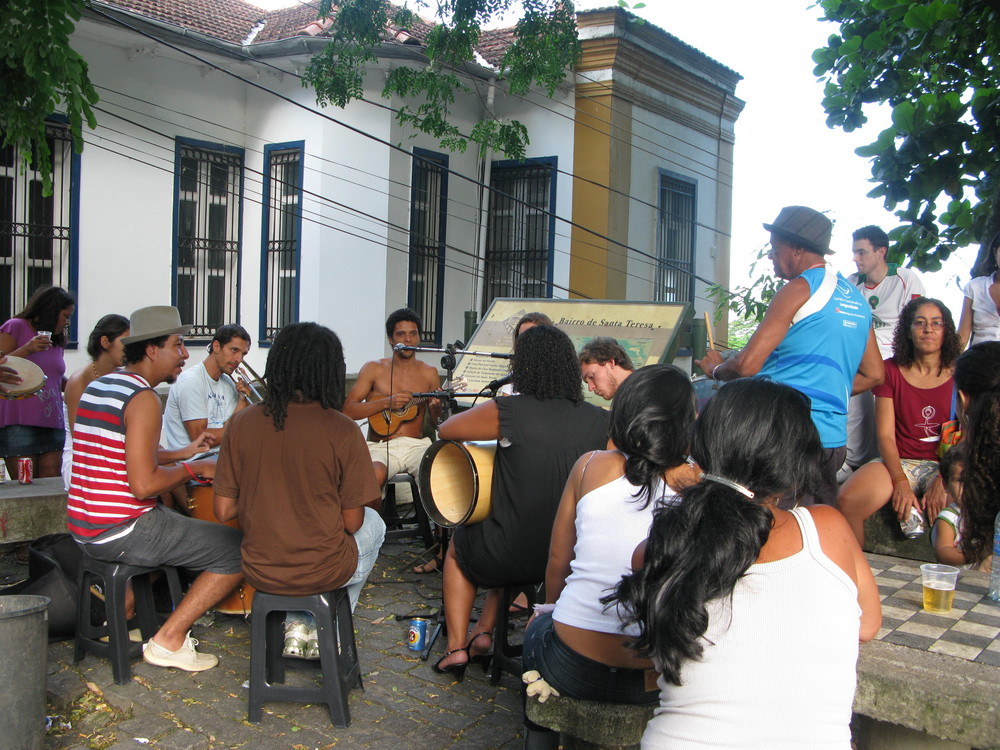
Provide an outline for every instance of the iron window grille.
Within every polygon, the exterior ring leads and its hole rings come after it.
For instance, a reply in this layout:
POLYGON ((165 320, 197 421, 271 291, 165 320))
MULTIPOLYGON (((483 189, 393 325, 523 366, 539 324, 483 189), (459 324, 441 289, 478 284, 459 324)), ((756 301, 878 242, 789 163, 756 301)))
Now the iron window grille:
POLYGON ((178 143, 175 260, 175 303, 180 312, 182 320, 194 324, 189 335, 195 339, 210 339, 219 326, 238 321, 238 282, 239 268, 243 155, 232 150, 214 150, 186 143, 178 143))
POLYGON ((412 169, 409 244, 409 276, 408 305, 421 316, 423 327, 422 343, 438 346, 441 341, 441 320, 443 312, 443 294, 448 187, 448 156, 414 148, 412 169))
POLYGON ((298 298, 302 187, 302 148, 271 150, 267 152, 265 196, 264 260, 263 339, 270 343, 282 327, 298 320, 298 298))
POLYGON ((5 321, 22 310, 31 294, 39 287, 53 285, 71 289, 72 223, 73 159, 71 138, 66 127, 60 123, 46 123, 46 139, 51 153, 53 188, 52 195, 44 196, 42 174, 30 166, 26 168, 12 145, 0 149, 0 314, 5 321))
POLYGON ((693 182, 669 173, 661 172, 659 192, 659 221, 656 254, 656 265, 654 291, 654 300, 668 302, 690 302, 694 296, 695 249, 696 187, 693 182))
POLYGON ((485 262, 484 314, 495 297, 547 298, 551 296, 551 275, 553 244, 552 217, 554 202, 553 164, 495 163, 492 169, 485 262))

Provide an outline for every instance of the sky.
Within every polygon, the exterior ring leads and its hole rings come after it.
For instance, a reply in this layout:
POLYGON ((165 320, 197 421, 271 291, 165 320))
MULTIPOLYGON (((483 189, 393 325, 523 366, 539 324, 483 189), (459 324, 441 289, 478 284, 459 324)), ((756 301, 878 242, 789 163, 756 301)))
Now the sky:
MULTIPOLYGON (((767 0, 761 3, 736 0, 645 0, 647 6, 634 12, 744 76, 735 92, 746 104, 735 126, 731 288, 749 282, 748 267, 769 237, 761 223, 772 222, 784 205, 806 205, 826 213, 834 222, 832 266, 846 275, 855 271, 851 256, 851 232, 862 226, 875 223, 887 231, 897 226, 897 220, 878 200, 865 197, 872 188, 869 162, 853 153, 856 147, 872 142, 889 121, 886 109, 872 107, 867 125, 851 134, 827 128, 822 105, 822 85, 813 75, 812 51, 823 45, 837 26, 819 20, 821 13, 811 0, 767 0)), ((970 247, 956 252, 941 271, 923 275, 927 295, 939 298, 950 308, 958 321, 963 297, 957 281, 966 282, 978 248, 970 247)), ((260 7, 275 8, 293 6, 296 0, 250 0, 260 7)), ((578 9, 612 6, 607 0, 577 0, 578 9)), ((758 270, 771 271, 767 261, 758 270)))

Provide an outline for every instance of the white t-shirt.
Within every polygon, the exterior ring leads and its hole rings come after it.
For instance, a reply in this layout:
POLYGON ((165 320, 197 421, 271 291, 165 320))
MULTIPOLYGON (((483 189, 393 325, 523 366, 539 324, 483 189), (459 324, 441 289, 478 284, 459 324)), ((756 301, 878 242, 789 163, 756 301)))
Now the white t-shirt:
POLYGON ((170 389, 165 407, 161 440, 167 450, 178 450, 191 442, 184 425, 187 420, 207 419, 207 428, 222 428, 233 414, 238 402, 238 394, 235 385, 228 376, 222 375, 215 381, 209 374, 202 362, 190 369, 183 371, 170 389))
POLYGON ((993 275, 975 277, 966 285, 963 291, 966 298, 970 299, 972 303, 973 321, 972 344, 988 341, 1000 340, 1000 316, 997 311, 997 307, 989 293, 989 288, 993 281, 993 275))
POLYGON ((868 285, 866 275, 857 273, 849 275, 849 281, 856 286, 871 306, 876 339, 882 358, 887 359, 893 356, 892 343, 895 328, 902 310, 910 301, 926 293, 920 277, 913 271, 894 264, 888 264, 888 272, 881 282, 873 286, 868 285))

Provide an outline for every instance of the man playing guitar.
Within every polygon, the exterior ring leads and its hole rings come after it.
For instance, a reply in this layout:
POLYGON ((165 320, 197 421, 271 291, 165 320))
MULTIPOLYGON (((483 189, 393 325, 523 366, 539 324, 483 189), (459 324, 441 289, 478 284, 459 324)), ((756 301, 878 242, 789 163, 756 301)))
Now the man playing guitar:
MULTIPOLYGON (((431 440, 423 436, 425 406, 436 425, 442 406, 438 399, 413 399, 411 393, 426 393, 440 390, 440 378, 435 368, 418 360, 415 351, 395 350, 390 357, 368 362, 361 369, 357 381, 346 397, 342 412, 354 420, 368 418, 369 426, 367 443, 380 487, 384 487, 389 477, 401 472, 417 475, 421 459, 431 440)), ((390 314, 386 322, 386 332, 390 346, 419 347, 421 336, 421 319, 413 310, 402 308, 390 314)))

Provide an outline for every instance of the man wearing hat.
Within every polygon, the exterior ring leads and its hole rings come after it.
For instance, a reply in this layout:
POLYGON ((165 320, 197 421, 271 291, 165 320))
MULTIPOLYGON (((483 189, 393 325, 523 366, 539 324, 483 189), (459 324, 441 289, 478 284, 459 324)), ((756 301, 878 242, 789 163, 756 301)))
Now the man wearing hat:
POLYGON ((182 324, 176 307, 157 306, 138 309, 130 318, 131 334, 123 339, 125 368, 92 381, 80 399, 75 426, 73 468, 67 511, 69 531, 86 554, 97 559, 150 567, 162 565, 182 566, 202 571, 179 605, 144 648, 144 660, 158 666, 171 666, 187 671, 201 671, 217 665, 217 657, 196 652, 189 630, 196 619, 232 591, 242 579, 240 553, 241 531, 223 525, 189 518, 157 505, 157 496, 191 480, 210 478, 214 472, 213 461, 184 461, 207 447, 204 438, 176 451, 157 451, 161 425, 161 403, 153 387, 176 379, 189 356, 182 337, 191 327, 182 324))
POLYGON ((844 462, 848 400, 851 393, 863 392, 882 382, 883 366, 872 327, 871 309, 856 288, 826 264, 824 256, 831 253, 832 222, 820 212, 801 206, 784 207, 773 224, 762 225, 770 232, 770 255, 776 275, 788 281, 774 296, 759 327, 741 352, 725 362, 719 353, 711 349, 697 364, 709 375, 721 381, 758 375, 792 386, 810 398, 812 416, 824 447, 823 488, 817 500, 831 504, 836 500, 836 472, 844 462))

